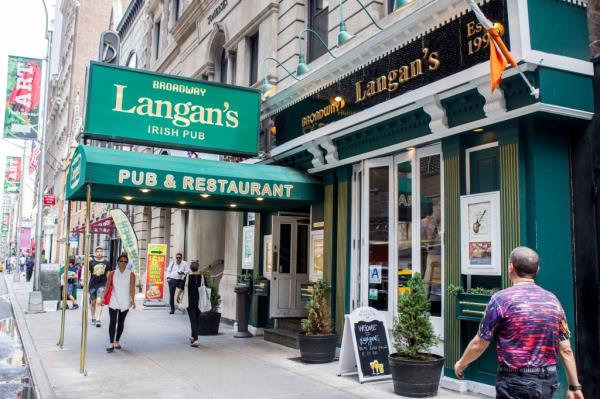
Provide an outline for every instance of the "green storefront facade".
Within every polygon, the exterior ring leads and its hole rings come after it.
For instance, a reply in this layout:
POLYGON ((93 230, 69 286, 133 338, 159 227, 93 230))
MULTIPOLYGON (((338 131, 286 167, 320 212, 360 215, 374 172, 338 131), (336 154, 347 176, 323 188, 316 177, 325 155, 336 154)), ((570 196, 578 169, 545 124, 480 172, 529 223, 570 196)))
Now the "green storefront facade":
MULTIPOLYGON (((251 325, 269 329, 278 320, 298 315, 281 316, 274 307, 273 276, 280 277, 278 256, 269 245, 281 244, 281 225, 293 225, 291 237, 299 239, 302 225, 309 226, 305 237, 311 241, 305 272, 311 280, 322 278, 332 283, 332 311, 340 340, 345 315, 360 306, 372 306, 384 312, 391 323, 395 317, 395 301, 408 272, 421 272, 425 277, 432 306, 432 322, 442 341, 435 350, 446 357, 444 385, 457 389, 468 389, 491 394, 497 365, 493 348, 467 370, 467 384, 454 380, 453 365, 477 330, 481 307, 466 318, 457 313, 457 297, 448 291, 448 286, 504 288, 510 284, 507 271, 510 250, 522 244, 534 248, 541 256, 541 269, 537 282, 557 295, 566 311, 574 342, 576 338, 571 187, 571 140, 584 131, 593 113, 592 68, 587 52, 586 4, 560 0, 491 1, 481 6, 485 14, 505 25, 507 41, 526 75, 541 94, 535 98, 515 70, 507 70, 500 90, 490 94, 488 53, 485 49, 470 59, 468 41, 473 15, 460 5, 454 16, 426 33, 340 76, 329 76, 326 83, 321 79, 329 70, 289 86, 263 104, 263 124, 276 131, 276 145, 265 163, 294 167, 321 177, 324 183, 323 204, 302 209, 295 215, 263 212, 243 224, 255 226, 257 260, 252 268, 271 280, 271 296, 252 296, 251 325), (494 243, 499 252, 499 274, 463 274, 461 216, 461 196, 499 191, 500 235, 494 243), (460 32, 458 55, 447 42, 454 32, 460 32), (322 251, 322 269, 315 266, 315 242, 322 251), (403 82, 398 77, 405 71, 411 76, 403 82), (370 278, 373 272, 384 275, 382 279, 370 278), (560 21, 561 29, 547 21, 560 21)), ((376 37, 356 46, 368 48, 380 39, 376 37)), ((349 61, 341 56, 324 69, 349 61)), ((360 50, 347 51, 354 58, 360 50)))

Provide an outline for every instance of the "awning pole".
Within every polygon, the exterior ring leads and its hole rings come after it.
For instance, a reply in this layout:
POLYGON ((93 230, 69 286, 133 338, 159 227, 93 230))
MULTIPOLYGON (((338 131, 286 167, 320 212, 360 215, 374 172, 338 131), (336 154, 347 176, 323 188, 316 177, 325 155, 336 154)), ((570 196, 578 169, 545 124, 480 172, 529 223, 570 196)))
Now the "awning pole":
POLYGON ((68 271, 69 259, 69 248, 71 209, 71 203, 67 199, 66 204, 67 209, 66 212, 66 219, 65 242, 65 262, 64 277, 62 293, 62 309, 61 320, 60 337, 57 345, 62 349, 64 345, 65 319, 66 315, 67 301, 68 271))
POLYGON ((88 318, 87 314, 88 308, 89 280, 90 245, 90 223, 91 201, 91 186, 89 183, 86 188, 86 199, 85 242, 85 261, 82 266, 84 269, 84 286, 82 302, 82 327, 81 338, 80 361, 80 372, 86 376, 87 372, 85 369, 85 362, 87 343, 87 325, 88 318))

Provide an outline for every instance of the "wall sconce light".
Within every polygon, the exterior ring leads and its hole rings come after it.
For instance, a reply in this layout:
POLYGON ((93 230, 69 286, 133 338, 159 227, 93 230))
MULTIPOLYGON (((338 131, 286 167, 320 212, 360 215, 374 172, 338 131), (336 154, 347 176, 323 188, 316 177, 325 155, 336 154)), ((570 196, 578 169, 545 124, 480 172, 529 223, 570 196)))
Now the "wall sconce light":
POLYGON ((261 95, 264 100, 270 96, 274 93, 276 89, 276 85, 272 84, 268 81, 264 66, 266 61, 273 61, 283 68, 287 72, 286 76, 290 76, 299 81, 297 77, 282 64, 276 59, 272 57, 268 57, 263 59, 262 68, 262 84, 260 90, 261 95))
MULTIPOLYGON (((343 0, 339 1, 340 16, 340 20, 338 38, 338 46, 342 45, 354 37, 354 35, 347 31, 343 15, 343 11, 342 4, 343 0)), ((366 12, 369 17, 373 23, 379 30, 384 30, 376 21, 368 10, 360 0, 356 0, 359 4, 364 12, 366 12)), ((413 0, 395 0, 394 9, 396 9, 396 4, 402 2, 408 2, 413 0)))
POLYGON ((296 75, 300 76, 306 73, 310 70, 306 62, 305 55, 300 40, 304 39, 303 38, 303 33, 308 32, 314 34, 318 39, 322 45, 326 50, 334 59, 337 58, 330 50, 319 34, 315 31, 309 28, 304 28, 296 37, 298 41, 299 55, 299 61, 296 70, 296 75))

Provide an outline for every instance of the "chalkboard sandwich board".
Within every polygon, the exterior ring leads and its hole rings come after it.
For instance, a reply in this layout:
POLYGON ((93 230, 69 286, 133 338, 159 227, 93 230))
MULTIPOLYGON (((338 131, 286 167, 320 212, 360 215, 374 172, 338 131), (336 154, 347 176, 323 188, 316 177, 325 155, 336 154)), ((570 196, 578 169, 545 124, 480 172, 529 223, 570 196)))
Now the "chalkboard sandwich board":
POLYGON ((391 372, 388 360, 391 346, 384 314, 371 307, 362 307, 355 310, 350 314, 345 315, 345 321, 340 356, 338 376, 358 373, 359 382, 391 378, 391 372))

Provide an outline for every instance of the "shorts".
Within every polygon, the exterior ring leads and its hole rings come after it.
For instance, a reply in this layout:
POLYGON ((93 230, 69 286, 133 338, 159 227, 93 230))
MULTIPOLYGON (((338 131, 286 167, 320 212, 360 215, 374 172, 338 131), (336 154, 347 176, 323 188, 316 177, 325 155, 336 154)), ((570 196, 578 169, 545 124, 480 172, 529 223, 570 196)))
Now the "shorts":
POLYGON ((67 285, 67 296, 72 295, 74 286, 74 283, 69 282, 67 285))
POLYGON ((92 288, 90 289, 89 294, 89 299, 90 303, 97 299, 102 298, 105 288, 105 286, 99 286, 101 287, 92 288))

